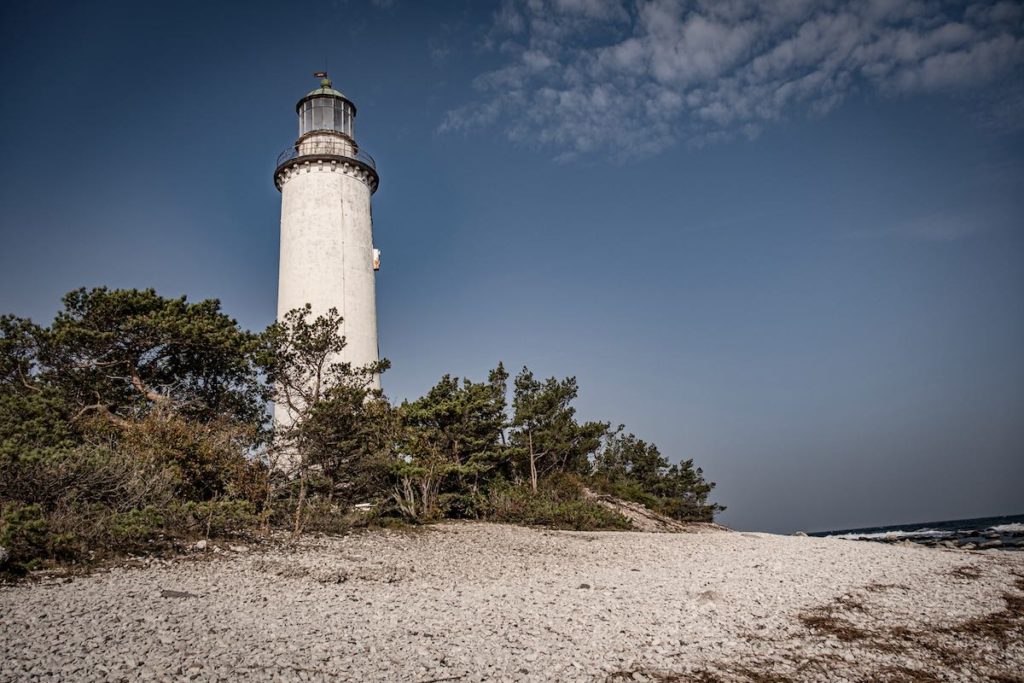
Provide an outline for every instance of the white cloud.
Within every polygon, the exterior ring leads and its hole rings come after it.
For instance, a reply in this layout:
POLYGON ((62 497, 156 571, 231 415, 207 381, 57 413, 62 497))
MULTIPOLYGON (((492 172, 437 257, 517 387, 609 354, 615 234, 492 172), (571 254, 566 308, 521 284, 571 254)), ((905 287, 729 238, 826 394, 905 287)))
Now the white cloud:
POLYGON ((696 145, 737 136, 755 137, 766 123, 794 114, 824 115, 856 89, 873 89, 890 96, 921 92, 965 92, 978 86, 1000 84, 1012 97, 983 97, 1006 110, 992 116, 1005 123, 1007 111, 1019 110, 1020 73, 1024 58, 1024 12, 1016 2, 974 3, 951 13, 943 0, 875 0, 853 3, 806 0, 632 0, 506 0, 494 20, 487 44, 506 60, 504 65, 475 79, 479 98, 447 113, 441 130, 461 130, 481 126, 500 126, 512 141, 550 146, 560 159, 601 151, 626 157, 653 153, 682 140, 696 145))

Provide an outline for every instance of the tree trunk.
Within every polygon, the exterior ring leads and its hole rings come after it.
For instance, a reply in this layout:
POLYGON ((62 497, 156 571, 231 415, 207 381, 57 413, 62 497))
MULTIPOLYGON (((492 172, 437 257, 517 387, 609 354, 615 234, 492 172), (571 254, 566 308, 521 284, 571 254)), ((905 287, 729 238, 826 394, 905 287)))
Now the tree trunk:
POLYGON ((302 512, 306 496, 307 482, 306 468, 304 466, 300 478, 300 489, 295 514, 293 536, 296 537, 301 533, 302 525, 302 512))
POLYGON ((528 432, 528 436, 530 456, 530 465, 531 487, 533 494, 537 494, 537 475, 536 460, 532 438, 532 432, 528 432))

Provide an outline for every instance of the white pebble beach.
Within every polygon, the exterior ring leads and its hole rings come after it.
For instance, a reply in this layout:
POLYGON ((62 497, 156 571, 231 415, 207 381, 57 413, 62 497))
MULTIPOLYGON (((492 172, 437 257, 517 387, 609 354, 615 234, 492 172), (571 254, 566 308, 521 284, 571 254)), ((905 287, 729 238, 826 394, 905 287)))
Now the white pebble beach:
POLYGON ((452 523, 413 532, 374 531, 338 537, 304 538, 297 546, 211 544, 203 551, 171 559, 139 560, 83 576, 43 578, 0 587, 0 679, 5 681, 242 680, 448 681, 615 681, 1019 680, 1024 668, 1024 553, 956 550, 698 528, 693 533, 565 532, 476 523, 452 523))

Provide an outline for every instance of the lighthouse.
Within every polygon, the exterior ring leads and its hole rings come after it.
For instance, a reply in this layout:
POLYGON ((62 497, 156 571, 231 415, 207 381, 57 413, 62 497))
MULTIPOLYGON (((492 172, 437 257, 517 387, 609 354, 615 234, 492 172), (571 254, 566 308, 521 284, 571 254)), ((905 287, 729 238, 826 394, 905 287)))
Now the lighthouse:
MULTIPOLYGON (((356 106, 333 86, 326 73, 320 72, 320 85, 297 101, 298 139, 279 156, 273 180, 281 195, 280 254, 277 314, 280 321, 288 311, 310 304, 314 318, 335 307, 344 319, 342 330, 348 344, 337 361, 350 362, 355 368, 379 361, 375 293, 375 271, 379 265, 379 254, 373 247, 371 200, 380 180, 373 159, 359 148, 354 133, 356 106)), ((279 424, 292 422, 282 406, 275 406, 275 419, 279 424)), ((373 383, 379 389, 379 376, 373 383)))

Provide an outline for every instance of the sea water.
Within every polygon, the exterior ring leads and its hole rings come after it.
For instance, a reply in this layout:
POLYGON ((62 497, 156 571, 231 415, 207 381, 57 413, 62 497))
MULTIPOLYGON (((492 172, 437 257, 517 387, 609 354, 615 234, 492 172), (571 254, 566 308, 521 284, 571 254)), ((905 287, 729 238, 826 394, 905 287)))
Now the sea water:
POLYGON ((817 532, 809 534, 814 536, 889 543, 901 541, 908 541, 929 546, 951 546, 962 547, 970 545, 976 548, 993 548, 1009 550, 1024 550, 1024 515, 1015 515, 874 527, 817 532))

